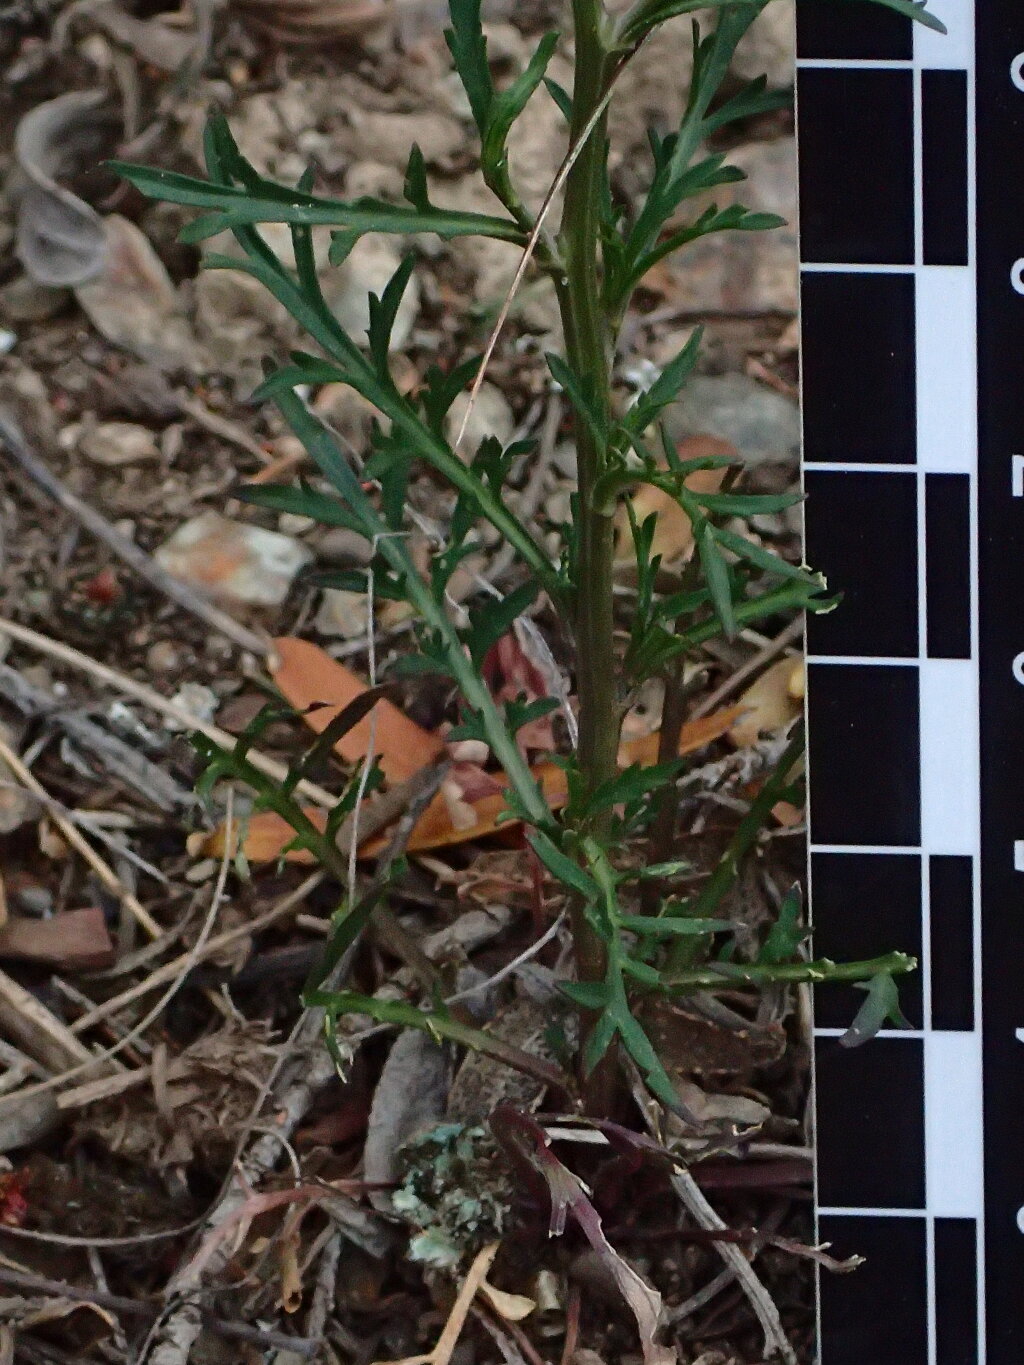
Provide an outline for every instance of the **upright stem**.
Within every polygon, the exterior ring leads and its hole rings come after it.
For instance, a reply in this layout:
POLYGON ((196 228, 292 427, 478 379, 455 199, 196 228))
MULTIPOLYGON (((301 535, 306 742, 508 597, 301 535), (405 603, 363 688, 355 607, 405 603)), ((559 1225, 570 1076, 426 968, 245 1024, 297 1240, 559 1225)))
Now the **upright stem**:
MULTIPOLYGON (((586 789, 591 792, 615 775, 619 730, 613 649, 613 565, 614 529, 611 517, 597 514, 592 507, 594 485, 605 467, 606 453, 587 423, 577 420, 579 576, 576 600, 577 680, 580 731, 578 757, 586 789)), ((569 367, 589 385, 604 428, 609 419, 611 339, 602 306, 600 261, 600 217, 606 155, 607 121, 603 115, 595 124, 567 179, 560 235, 566 278, 559 294, 569 367)), ((610 64, 606 43, 606 23, 601 0, 573 0, 575 67, 571 135, 573 143, 582 136, 603 97, 610 64)), ((573 922, 578 971, 581 980, 603 980, 606 966, 604 944, 577 907, 573 922)), ((587 1102, 592 1111, 606 1107, 613 1078, 610 1062, 591 1077, 587 1102)), ((601 839, 601 827, 592 830, 601 839)))

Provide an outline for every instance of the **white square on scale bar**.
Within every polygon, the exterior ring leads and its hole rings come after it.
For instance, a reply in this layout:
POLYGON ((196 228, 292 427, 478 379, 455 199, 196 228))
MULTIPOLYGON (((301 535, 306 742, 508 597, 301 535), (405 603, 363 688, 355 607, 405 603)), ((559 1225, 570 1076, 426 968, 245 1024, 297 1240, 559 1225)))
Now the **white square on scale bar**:
POLYGON ((1024 840, 1016 840, 1014 843, 1014 870, 1024 872, 1024 840))
POLYGON ((948 32, 944 35, 919 24, 915 25, 914 38, 915 63, 923 68, 970 69, 974 66, 974 0, 931 0, 927 9, 945 24, 948 32))

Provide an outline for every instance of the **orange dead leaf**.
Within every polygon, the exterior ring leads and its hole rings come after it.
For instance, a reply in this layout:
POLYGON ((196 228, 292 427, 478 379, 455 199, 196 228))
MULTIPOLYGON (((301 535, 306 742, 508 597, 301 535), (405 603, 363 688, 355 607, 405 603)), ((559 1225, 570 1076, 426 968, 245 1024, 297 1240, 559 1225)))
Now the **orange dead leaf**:
MULTIPOLYGON (((273 641, 278 661, 272 673, 275 684, 313 730, 320 734, 341 710, 366 690, 366 684, 355 674, 311 642, 284 636, 273 641)), ((366 757, 373 725, 373 749, 380 759, 382 771, 389 782, 397 784, 406 780, 439 757, 444 751, 443 741, 415 723, 390 701, 382 700, 335 745, 336 752, 349 763, 356 763, 366 757)))
MULTIPOLYGON (((653 513, 657 517, 652 553, 660 556, 666 566, 690 555, 693 547, 693 529, 688 515, 670 494, 649 484, 642 484, 629 498, 638 523, 642 523, 653 513)), ((678 444, 677 451, 681 461, 714 457, 735 457, 737 453, 733 445, 710 436, 700 435, 687 438, 678 444)), ((634 565, 635 556, 631 530, 625 508, 621 507, 616 518, 616 536, 615 559, 617 565, 634 565)), ((717 492, 726 473, 724 468, 694 471, 685 481, 686 487, 696 492, 717 492)))
MULTIPOLYGON (((498 819, 506 809, 504 790, 507 784, 504 774, 486 775, 492 789, 467 801, 457 768, 451 780, 463 794, 459 804, 468 806, 475 818, 471 823, 453 820, 452 803, 441 791, 434 798, 413 829, 406 849, 411 853, 424 852, 480 839, 517 827, 517 821, 498 819)), ((253 815, 244 827, 242 848, 248 861, 255 864, 276 860, 294 836, 292 830, 281 817, 269 811, 253 815)), ((700 749, 729 731, 742 708, 733 706, 684 724, 679 749, 680 757, 700 749)), ((553 763, 541 763, 531 770, 552 810, 559 810, 568 798, 565 770, 553 763)), ((646 767, 657 761, 658 733, 623 742, 619 750, 619 764, 624 768, 636 763, 646 767)), ((225 849, 224 826, 190 844, 190 851, 199 856, 222 857, 225 849)), ((359 848, 361 857, 375 857, 387 845, 386 833, 369 840, 359 848)), ((287 862, 311 863, 313 857, 305 850, 295 849, 283 855, 287 862)), ((476 771, 467 771, 461 778, 471 792, 479 780, 476 771)), ((308 808, 306 813, 323 829, 324 812, 308 808)))

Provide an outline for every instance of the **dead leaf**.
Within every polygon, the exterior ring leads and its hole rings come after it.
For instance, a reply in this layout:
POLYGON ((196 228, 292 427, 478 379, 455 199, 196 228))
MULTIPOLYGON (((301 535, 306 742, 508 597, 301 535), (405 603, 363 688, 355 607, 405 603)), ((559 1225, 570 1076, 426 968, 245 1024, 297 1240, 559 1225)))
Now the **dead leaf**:
MULTIPOLYGON (((367 1124, 363 1161, 363 1175, 370 1184, 387 1184, 397 1179, 397 1150, 411 1138, 435 1125, 444 1116, 448 1085, 448 1064, 445 1051, 428 1034, 409 1029, 399 1034, 385 1062, 374 1095, 367 1124)), ((383 1203, 390 1208, 390 1199, 384 1196, 383 1203)))
MULTIPOLYGON (((520 699, 530 702, 550 696, 544 676, 528 655, 521 636, 513 629, 500 638, 483 659, 482 674, 495 701, 500 704, 520 699)), ((521 727, 516 736, 516 741, 523 754, 533 751, 551 752, 556 747, 551 715, 546 715, 521 727)))
POLYGON ((14 150, 21 183, 17 185, 17 255, 31 277, 49 287, 76 286, 96 277, 103 268, 108 250, 101 216, 89 205, 58 182, 58 177, 96 162, 118 121, 110 112, 102 110, 107 94, 101 90, 71 91, 33 107, 19 122, 14 136, 14 150))
POLYGON ((778 660, 760 675, 740 697, 741 713, 736 723, 729 731, 729 739, 739 749, 755 743, 763 731, 773 732, 784 728, 799 715, 802 709, 803 677, 803 663, 801 659, 788 656, 778 660))
MULTIPOLYGON (((482 774, 492 785, 492 791, 467 802, 475 818, 472 824, 457 828, 443 791, 437 794, 415 826, 406 845, 408 853, 420 853, 481 839, 517 828, 516 820, 498 820, 507 809, 505 794, 506 778, 501 774, 482 774)), ((307 864, 314 861, 312 854, 303 848, 282 852, 294 838, 294 831, 282 817, 272 812, 259 812, 251 816, 245 825, 242 849, 247 860, 254 864, 270 862, 282 856, 285 861, 307 864)), ((740 709, 734 706, 684 724, 680 741, 680 756, 696 751, 725 734, 736 719, 740 709)), ((531 770, 552 810, 559 810, 565 803, 568 793, 565 769, 553 763, 540 763, 531 770)), ((657 761, 659 737, 658 733, 623 742, 619 750, 619 765, 624 768, 634 764, 649 766, 657 761)), ((220 826, 210 834, 192 835, 187 848, 192 857, 222 858, 225 849, 224 826, 220 826)), ((389 837, 385 833, 360 845, 360 857, 375 857, 386 845, 389 837)), ((305 812, 321 830, 325 827, 325 812, 310 807, 305 812)), ((318 713, 313 711, 306 719, 312 723, 318 713)), ((362 754, 344 755, 356 762, 362 754)), ((335 712, 326 708, 322 713, 329 718, 335 712)), ((365 687, 353 675, 349 675, 360 688, 365 687)), ((348 673, 342 665, 328 662, 348 673)), ((415 726, 422 736, 428 733, 415 726)), ((414 724, 402 715, 403 722, 414 724)), ((360 694, 353 689, 351 698, 360 694)))
POLYGON ((319 46, 350 39, 372 30, 390 18, 393 12, 382 0, 233 0, 232 8, 255 26, 282 42, 294 46, 319 46))
POLYGON ((527 1296, 511 1293, 498 1289, 485 1279, 480 1286, 480 1291, 499 1315, 507 1321, 520 1321, 536 1309, 536 1302, 527 1296))
POLYGON ((144 63, 166 72, 177 72, 192 55, 196 47, 196 33, 174 28, 157 17, 142 20, 131 15, 115 3, 103 3, 89 8, 89 18, 113 40, 132 50, 144 63))
POLYGON ((159 368, 194 370, 202 364, 200 349, 180 309, 177 292, 157 253, 139 228, 125 218, 111 214, 102 221, 106 249, 102 271, 75 289, 77 301, 97 331, 114 345, 159 368))
MULTIPOLYGON (((271 673, 276 686, 315 732, 321 733, 342 709, 366 690, 366 684, 351 671, 310 642, 292 637, 281 637, 273 642, 278 661, 271 673)), ((350 764, 365 759, 372 733, 374 753, 379 756, 382 771, 389 782, 398 785, 444 754, 444 742, 419 726, 389 701, 382 700, 335 745, 335 751, 350 764)))
MULTIPOLYGON (((674 564, 690 555, 693 548, 693 529, 688 515, 671 495, 649 484, 643 484, 629 499, 638 524, 653 514, 657 517, 652 553, 661 556, 664 565, 674 564)), ((737 452, 731 444, 710 436, 699 435, 686 438, 677 445, 678 456, 682 461, 712 457, 736 457, 737 452)), ((626 507, 620 507, 616 517, 616 536, 615 559, 617 566, 635 566, 635 551, 626 507)), ((727 471, 723 468, 696 471, 685 480, 686 487, 699 492, 717 492, 727 471)))

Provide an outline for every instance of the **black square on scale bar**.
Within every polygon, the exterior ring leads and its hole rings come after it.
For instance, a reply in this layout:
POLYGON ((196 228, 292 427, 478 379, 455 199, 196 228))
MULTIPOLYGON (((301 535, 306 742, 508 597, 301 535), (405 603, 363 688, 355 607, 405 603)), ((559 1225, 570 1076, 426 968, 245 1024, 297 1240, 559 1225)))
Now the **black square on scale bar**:
POLYGON ((888 1217, 828 1215, 819 1220, 819 1240, 831 1244, 831 1254, 841 1258, 856 1254, 864 1256, 864 1264, 849 1275, 821 1274, 822 1325, 821 1360, 829 1365, 926 1365, 928 1354, 927 1224, 924 1217, 888 1217))
POLYGON ((920 842, 920 801, 919 680, 917 665, 886 665, 814 663, 808 669, 809 769, 825 779, 810 783, 810 831, 815 845, 918 846, 920 842))
POLYGON ((924 1064, 922 1039, 904 1037, 873 1038, 866 1046, 843 1048, 836 1037, 818 1037, 815 1046, 815 1081, 817 1103, 818 1199, 822 1207, 919 1210, 925 1208, 924 1064))
POLYGON ((810 654, 917 658, 919 649, 917 482, 914 472, 854 472, 828 469, 806 471, 806 561, 825 574, 830 591, 844 594, 836 610, 809 618, 808 645, 810 654))
POLYGON ((910 60, 913 55, 913 21, 875 4, 866 3, 862 0, 797 0, 797 50, 799 58, 845 60, 910 60))
POLYGON ((800 68, 797 79, 801 254, 804 261, 843 264, 914 264, 915 230, 913 72, 904 69, 800 68))
POLYGON ((915 292, 914 276, 909 273, 804 271, 801 280, 801 308, 803 335, 804 458, 807 462, 864 463, 915 463, 917 434, 915 292))
MULTIPOLYGON (((814 957, 838 960, 865 960, 886 954, 898 942, 904 951, 921 958, 923 934, 921 855, 914 853, 870 853, 816 852, 812 855, 811 902, 814 957)), ((848 985, 826 984, 816 990, 814 1004, 815 1024, 820 1027, 848 1027, 864 998, 864 992, 848 985)), ((900 1004, 910 1023, 921 1028, 923 1017, 921 971, 900 978, 900 1004)))

